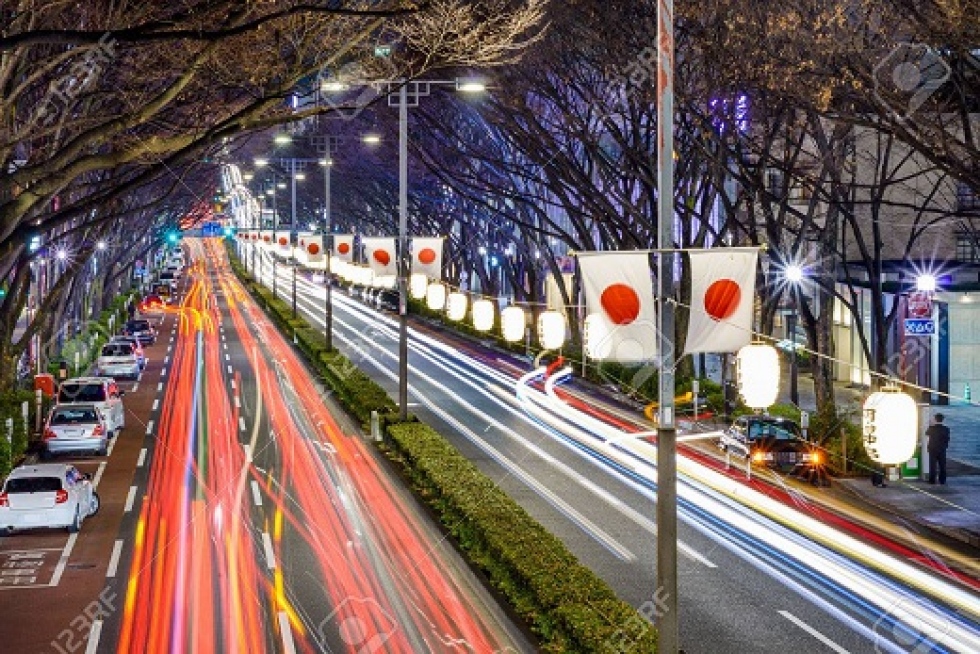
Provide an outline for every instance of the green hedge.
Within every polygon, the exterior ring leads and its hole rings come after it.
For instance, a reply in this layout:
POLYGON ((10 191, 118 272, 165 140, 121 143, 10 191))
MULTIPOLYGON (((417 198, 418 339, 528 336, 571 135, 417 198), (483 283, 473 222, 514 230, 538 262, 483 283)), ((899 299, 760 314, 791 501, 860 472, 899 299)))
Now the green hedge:
POLYGON ((20 390, 11 392, 0 396, 0 478, 5 477, 13 467, 19 463, 27 451, 32 424, 36 417, 35 393, 28 391, 20 390), (22 406, 24 402, 28 403, 29 412, 27 422, 25 422, 22 411, 22 406), (8 432, 7 419, 13 420, 13 433, 8 432))
POLYGON ((366 426, 374 409, 380 413, 391 447, 384 448, 389 457, 401 464, 416 491, 436 513, 474 565, 481 569, 541 640, 543 652, 656 652, 656 631, 633 607, 618 599, 608 585, 578 561, 563 543, 540 525, 433 429, 416 421, 397 423, 397 406, 384 390, 339 352, 327 350, 324 336, 301 320, 292 319, 291 306, 274 297, 247 274, 229 246, 230 266, 274 321, 294 342, 347 410, 366 426))
POLYGON ((438 514, 443 524, 460 545, 541 639, 544 651, 565 652, 595 652, 613 648, 617 651, 652 652, 657 648, 653 626, 639 618, 636 610, 616 597, 611 588, 590 570, 581 565, 560 540, 546 530, 432 428, 420 423, 391 424, 387 430, 396 460, 401 462, 415 489, 438 514))

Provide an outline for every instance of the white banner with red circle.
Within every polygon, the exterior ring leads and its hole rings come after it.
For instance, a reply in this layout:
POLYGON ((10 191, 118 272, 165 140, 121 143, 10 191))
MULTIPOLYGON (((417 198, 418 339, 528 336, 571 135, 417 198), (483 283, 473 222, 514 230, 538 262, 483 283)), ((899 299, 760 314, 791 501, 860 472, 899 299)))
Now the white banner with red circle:
POLYGON ((411 274, 424 274, 431 280, 442 280, 442 263, 443 237, 412 237, 412 253, 411 274))
POLYGON ((361 239, 365 249, 365 254, 369 266, 374 273, 375 277, 397 276, 397 260, 395 246, 395 237, 372 237, 361 239))
POLYGON ((657 352, 657 331, 652 282, 648 254, 616 252, 581 256, 579 261, 590 324, 587 348, 592 358, 627 363, 640 363, 653 360, 657 352))
POLYGON ((289 231, 278 231, 275 233, 276 251, 282 254, 291 254, 291 235, 289 231))
POLYGON ((324 261, 324 252, 322 239, 321 235, 316 234, 312 235, 305 235, 300 238, 300 246, 309 262, 314 263, 324 261))
POLYGON ((684 353, 708 352, 735 352, 752 341, 752 323, 758 253, 758 248, 719 248, 715 249, 690 252, 692 279, 692 290, 688 331, 684 353))
POLYGON ((338 257, 343 261, 349 263, 353 261, 354 247, 353 243, 355 235, 349 234, 342 235, 336 234, 332 236, 333 240, 334 255, 338 257))

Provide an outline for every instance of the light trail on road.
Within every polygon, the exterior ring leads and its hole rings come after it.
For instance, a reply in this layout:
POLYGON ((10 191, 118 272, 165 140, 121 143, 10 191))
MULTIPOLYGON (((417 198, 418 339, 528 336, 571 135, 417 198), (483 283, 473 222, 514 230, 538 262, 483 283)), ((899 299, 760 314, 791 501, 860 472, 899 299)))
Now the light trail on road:
POLYGON ((180 308, 178 335, 172 355, 172 371, 161 411, 148 489, 141 505, 117 648, 119 652, 275 651, 295 647, 297 651, 446 652, 492 652, 510 644, 444 558, 449 546, 431 536, 359 438, 345 435, 329 412, 305 365, 229 272, 221 244, 191 241, 192 284, 180 308), (230 377, 219 328, 225 315, 225 327, 244 352, 245 369, 230 377), (241 380, 254 381, 255 397, 240 397, 241 380), (247 407, 251 430, 240 428, 240 406, 247 407))

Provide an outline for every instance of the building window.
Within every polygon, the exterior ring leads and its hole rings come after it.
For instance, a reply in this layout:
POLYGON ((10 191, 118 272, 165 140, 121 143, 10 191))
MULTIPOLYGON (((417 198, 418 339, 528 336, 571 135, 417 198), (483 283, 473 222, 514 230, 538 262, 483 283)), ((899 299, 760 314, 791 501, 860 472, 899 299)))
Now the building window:
POLYGON ((980 241, 980 234, 975 235, 969 234, 958 234, 956 238, 956 260, 960 262, 969 263, 980 263, 980 247, 977 246, 980 241))
POLYGON ((968 212, 980 210, 980 197, 974 190, 964 183, 959 183, 957 189, 957 207, 959 212, 968 212))

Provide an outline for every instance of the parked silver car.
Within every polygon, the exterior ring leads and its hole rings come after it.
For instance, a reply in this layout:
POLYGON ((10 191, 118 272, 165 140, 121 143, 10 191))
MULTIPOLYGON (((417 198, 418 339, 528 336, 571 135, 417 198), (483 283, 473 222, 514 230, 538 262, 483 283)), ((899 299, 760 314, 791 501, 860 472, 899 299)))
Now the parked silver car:
POLYGON ((50 412, 43 436, 43 454, 47 456, 64 453, 93 452, 99 455, 106 455, 109 436, 105 413, 94 404, 74 403, 55 405, 50 412))

